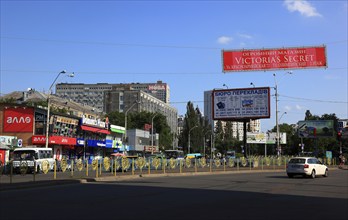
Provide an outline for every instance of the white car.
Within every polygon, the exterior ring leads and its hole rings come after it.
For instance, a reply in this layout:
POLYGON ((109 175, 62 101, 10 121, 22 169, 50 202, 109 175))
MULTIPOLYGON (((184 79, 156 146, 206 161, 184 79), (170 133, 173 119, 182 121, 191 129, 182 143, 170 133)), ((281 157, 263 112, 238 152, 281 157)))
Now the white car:
POLYGON ((294 157, 289 160, 286 170, 288 177, 291 178, 296 175, 301 175, 305 177, 310 176, 311 178, 315 178, 317 176, 322 176, 327 177, 328 175, 328 167, 320 162, 317 158, 311 157, 294 157))

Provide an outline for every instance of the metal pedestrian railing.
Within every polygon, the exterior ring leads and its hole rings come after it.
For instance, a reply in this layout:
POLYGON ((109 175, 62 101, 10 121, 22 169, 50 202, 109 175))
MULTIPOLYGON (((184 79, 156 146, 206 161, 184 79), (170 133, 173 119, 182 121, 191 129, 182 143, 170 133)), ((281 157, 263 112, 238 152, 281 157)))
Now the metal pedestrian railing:
MULTIPOLYGON (((88 160, 77 159, 71 160, 64 158, 60 161, 55 161, 53 170, 50 169, 49 163, 44 161, 42 164, 42 168, 39 172, 28 169, 28 164, 24 162, 20 164, 19 169, 14 170, 12 161, 6 165, 0 162, 0 183, 6 181, 10 183, 24 181, 50 180, 63 179, 72 179, 95 178, 111 176, 123 176, 130 175, 184 173, 217 172, 259 170, 285 170, 288 161, 292 156, 273 157, 254 156, 247 158, 243 157, 239 158, 218 158, 212 159, 200 158, 186 159, 139 157, 134 158, 126 157, 119 157, 115 158, 105 157, 101 159, 94 159, 90 164, 88 160)), ((329 166, 335 166, 338 162, 329 158, 319 158, 323 163, 329 166)))

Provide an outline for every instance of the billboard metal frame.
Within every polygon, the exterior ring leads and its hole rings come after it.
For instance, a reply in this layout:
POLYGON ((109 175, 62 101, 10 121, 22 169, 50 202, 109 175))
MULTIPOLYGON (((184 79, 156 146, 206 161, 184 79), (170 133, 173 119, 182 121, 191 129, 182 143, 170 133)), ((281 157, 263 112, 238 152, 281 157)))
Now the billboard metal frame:
POLYGON ((213 90, 212 95, 212 116, 213 120, 234 121, 244 121, 248 119, 270 118, 270 87, 255 87, 253 88, 224 89, 213 90))

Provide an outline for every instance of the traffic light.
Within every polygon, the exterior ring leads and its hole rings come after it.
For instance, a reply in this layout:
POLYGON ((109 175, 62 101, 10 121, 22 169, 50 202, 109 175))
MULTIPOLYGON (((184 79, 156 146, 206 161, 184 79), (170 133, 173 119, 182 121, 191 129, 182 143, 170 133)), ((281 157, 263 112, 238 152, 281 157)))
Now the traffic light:
POLYGON ((342 133, 343 132, 339 131, 337 133, 337 140, 340 141, 341 141, 342 133))

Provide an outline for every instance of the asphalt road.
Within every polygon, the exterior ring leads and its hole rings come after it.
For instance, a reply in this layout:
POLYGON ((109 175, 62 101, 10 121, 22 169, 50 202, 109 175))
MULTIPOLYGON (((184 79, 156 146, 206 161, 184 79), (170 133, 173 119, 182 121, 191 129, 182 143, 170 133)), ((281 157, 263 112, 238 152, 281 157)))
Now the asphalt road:
POLYGON ((340 219, 344 220, 348 219, 348 170, 332 170, 328 178, 320 177, 315 179, 305 178, 288 178, 284 172, 228 173, 224 174, 151 177, 142 177, 127 179, 105 179, 101 181, 55 185, 4 191, 0 191, 0 219, 4 220, 21 219, 99 219, 218 219, 277 219, 281 220, 294 219, 317 219, 340 219))

